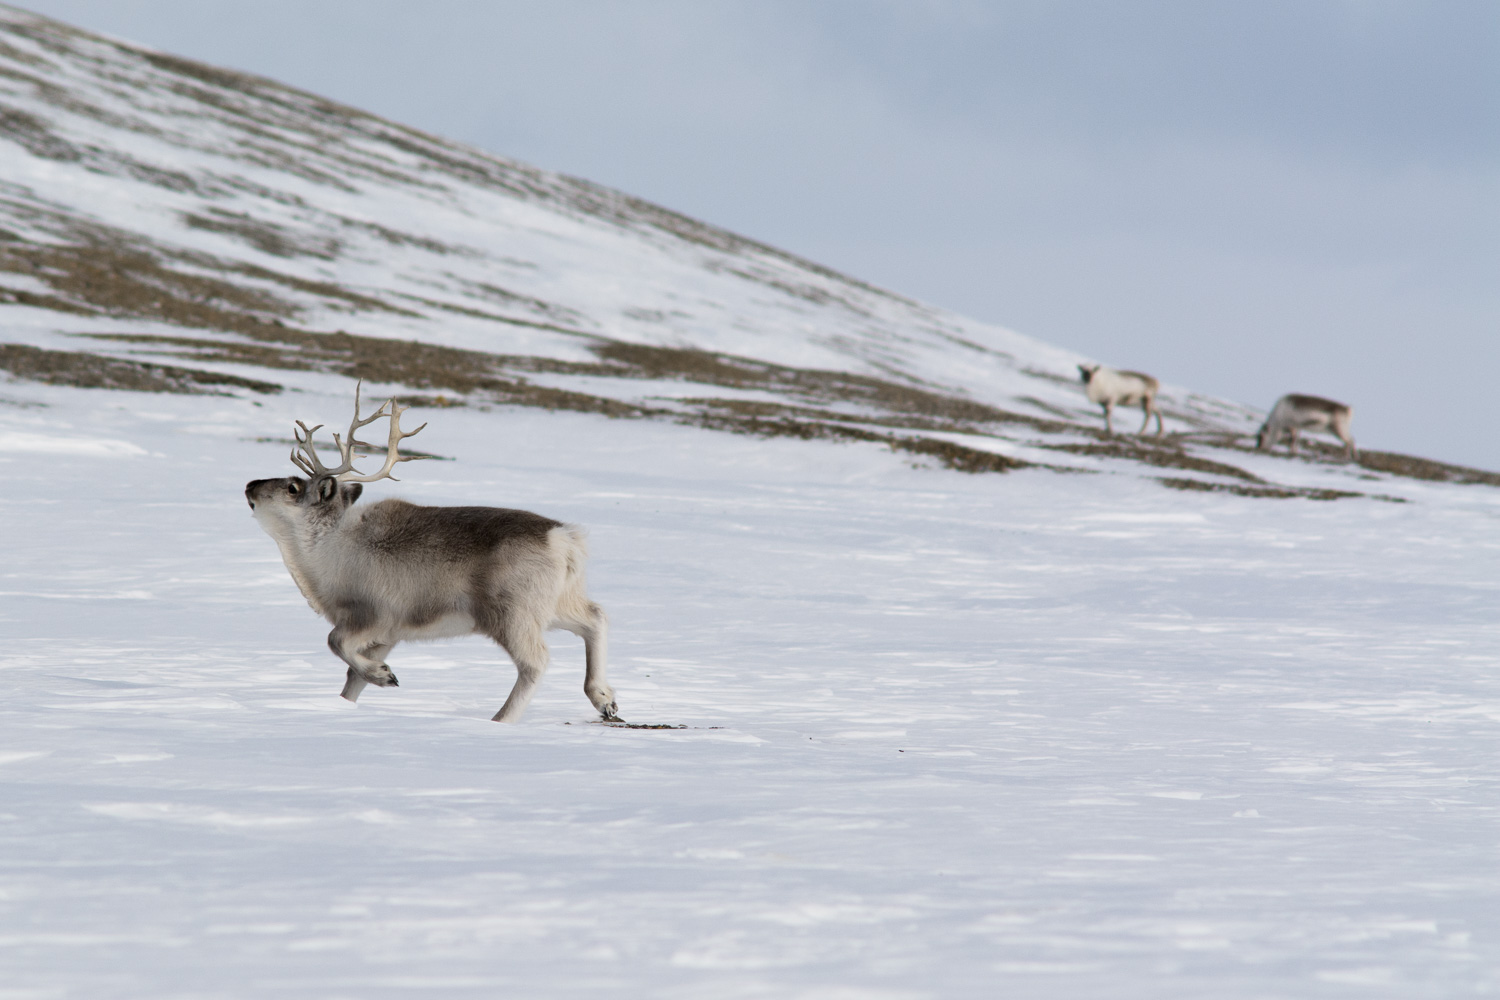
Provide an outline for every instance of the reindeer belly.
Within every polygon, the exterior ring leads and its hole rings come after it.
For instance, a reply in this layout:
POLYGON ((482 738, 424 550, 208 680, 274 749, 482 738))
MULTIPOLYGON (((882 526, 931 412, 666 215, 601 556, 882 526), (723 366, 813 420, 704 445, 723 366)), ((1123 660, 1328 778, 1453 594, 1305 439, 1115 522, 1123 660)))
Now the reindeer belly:
POLYGON ((1324 413, 1317 413, 1313 414, 1301 414, 1294 417, 1290 422, 1292 426, 1300 430, 1313 431, 1329 431, 1332 425, 1331 415, 1324 413))
POLYGON ((1144 388, 1137 385, 1115 383, 1110 385, 1099 384, 1097 380, 1088 386, 1087 395, 1090 400, 1097 404, 1109 403, 1115 406, 1128 406, 1140 404, 1146 396, 1144 388))
POLYGON ((476 622, 472 616, 462 611, 450 611, 431 617, 421 615, 413 616, 404 622, 401 631, 404 638, 414 640, 434 639, 470 635, 475 629, 476 622))

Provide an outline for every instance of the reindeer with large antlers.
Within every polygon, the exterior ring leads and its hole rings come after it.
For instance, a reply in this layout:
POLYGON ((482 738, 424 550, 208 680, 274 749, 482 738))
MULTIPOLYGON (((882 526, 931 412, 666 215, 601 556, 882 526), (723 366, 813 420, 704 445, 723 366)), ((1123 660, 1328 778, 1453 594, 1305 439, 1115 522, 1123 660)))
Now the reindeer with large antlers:
POLYGON ((585 641, 585 694, 605 719, 618 719, 614 695, 605 678, 606 617, 586 596, 584 570, 587 554, 582 530, 526 511, 481 507, 426 507, 395 499, 355 507, 365 484, 389 478, 396 464, 427 456, 399 456, 398 444, 426 427, 403 433, 399 420, 405 410, 392 399, 361 420, 358 388, 347 440, 332 434, 341 462, 334 468, 324 467, 311 440, 318 429, 298 421, 292 461, 305 475, 248 482, 245 495, 259 524, 276 542, 293 579, 314 610, 333 624, 327 644, 348 666, 342 697, 354 702, 366 685, 398 686, 384 658, 399 641, 479 634, 490 636, 512 657, 519 677, 494 721, 518 722, 550 660, 543 632, 556 627, 574 632, 585 641), (360 475, 353 465, 357 430, 383 417, 390 419, 384 467, 375 475, 360 475))

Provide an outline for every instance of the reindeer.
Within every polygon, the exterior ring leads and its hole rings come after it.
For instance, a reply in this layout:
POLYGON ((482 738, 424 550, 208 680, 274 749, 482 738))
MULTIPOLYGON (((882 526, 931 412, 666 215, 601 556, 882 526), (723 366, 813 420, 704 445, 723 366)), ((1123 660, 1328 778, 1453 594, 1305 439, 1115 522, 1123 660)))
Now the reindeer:
POLYGON ((276 541, 287 569, 313 610, 333 624, 327 645, 348 667, 342 697, 354 702, 367 684, 392 688, 399 683, 384 658, 398 642, 475 634, 490 636, 511 656, 519 678, 493 721, 518 722, 550 660, 543 632, 556 628, 572 631, 585 641, 584 693, 605 720, 618 720, 615 696, 606 679, 607 617, 585 594, 585 541, 582 529, 524 511, 484 507, 429 507, 392 499, 356 507, 364 484, 390 478, 396 464, 427 456, 398 455, 398 444, 426 427, 403 433, 399 421, 405 410, 390 398, 369 417, 360 419, 359 387, 346 441, 332 434, 342 461, 334 469, 323 466, 311 439, 317 429, 297 420, 292 461, 305 475, 248 482, 245 493, 256 521, 276 541), (388 416, 389 434, 383 469, 373 475, 360 475, 352 463, 357 429, 388 416))
POLYGON ((1139 403, 1142 407, 1145 418, 1138 434, 1144 434, 1154 414, 1156 420, 1158 437, 1163 431, 1161 414, 1154 404, 1159 385, 1157 378, 1139 372, 1116 370, 1095 364, 1077 366, 1089 400, 1100 405, 1104 412, 1107 433, 1113 435, 1111 416, 1114 405, 1131 405, 1139 403))
POLYGON ((1345 459, 1354 460, 1356 452, 1354 440, 1350 432, 1352 408, 1347 405, 1319 397, 1300 394, 1287 394, 1279 399, 1257 433, 1257 450, 1270 450, 1278 444, 1284 434, 1290 435, 1289 453, 1296 456, 1298 432, 1303 430, 1331 432, 1345 444, 1345 459))

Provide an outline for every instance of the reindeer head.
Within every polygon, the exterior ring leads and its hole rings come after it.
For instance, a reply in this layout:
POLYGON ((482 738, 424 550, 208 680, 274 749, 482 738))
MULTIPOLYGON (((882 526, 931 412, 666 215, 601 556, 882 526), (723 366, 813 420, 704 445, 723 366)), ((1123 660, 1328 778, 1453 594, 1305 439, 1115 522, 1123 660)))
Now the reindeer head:
POLYGON ((312 435, 322 424, 309 428, 299 419, 293 432, 297 442, 290 459, 306 476, 255 480, 247 484, 245 494, 254 516, 270 534, 278 538, 298 525, 326 525, 337 522, 362 493, 362 484, 389 478, 397 482, 390 472, 396 464, 428 456, 399 456, 399 442, 420 432, 426 424, 406 433, 401 430, 398 418, 407 411, 390 398, 367 418, 360 418, 359 386, 357 385, 354 416, 345 441, 335 431, 333 438, 341 459, 339 466, 330 468, 323 465, 312 442, 312 435), (383 468, 374 475, 362 475, 352 466, 355 446, 370 447, 354 438, 357 429, 386 416, 390 421, 386 454, 383 468))
POLYGON ((1270 422, 1268 419, 1267 422, 1263 423, 1258 430, 1256 436, 1256 450, 1266 450, 1268 441, 1270 434, 1270 422))

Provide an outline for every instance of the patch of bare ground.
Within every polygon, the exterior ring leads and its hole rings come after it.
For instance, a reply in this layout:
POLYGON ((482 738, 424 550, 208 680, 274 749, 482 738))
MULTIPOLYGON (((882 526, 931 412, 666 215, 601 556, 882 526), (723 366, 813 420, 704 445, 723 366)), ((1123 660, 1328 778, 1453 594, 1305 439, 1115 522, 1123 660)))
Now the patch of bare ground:
POLYGON ((1420 480, 1500 486, 1500 474, 1466 467, 1458 466, 1400 454, 1369 450, 1357 451, 1357 462, 1362 468, 1420 480))
POLYGON ((560 326, 555 323, 520 318, 458 304, 453 302, 416 295, 409 293, 399 292, 392 294, 397 298, 442 311, 474 318, 512 325, 552 331, 577 336, 590 337, 597 336, 579 329, 560 326))
POLYGON ((292 231, 283 226, 256 219, 244 213, 233 213, 211 207, 205 214, 181 213, 181 218, 189 228, 216 233, 236 239, 263 253, 283 258, 308 257, 325 260, 334 260, 343 248, 341 241, 327 235, 314 237, 292 231))
POLYGON ((858 413, 843 412, 824 408, 758 400, 686 397, 676 400, 680 404, 703 409, 707 412, 722 413, 744 418, 807 420, 910 430, 967 434, 985 434, 980 425, 918 414, 884 414, 865 409, 858 413))
POLYGON ((1255 483, 1264 482, 1260 478, 1238 467, 1193 455, 1169 439, 1159 442, 1155 439, 1139 438, 1103 437, 1099 441, 1087 443, 1041 443, 1040 447, 1073 454, 1124 459, 1160 467, 1181 469, 1228 477, 1255 483))
MULTIPOLYGON (((859 425, 840 415, 834 420, 799 419, 793 416, 737 412, 721 408, 677 417, 678 422, 705 428, 760 437, 788 437, 803 440, 836 440, 881 443, 893 450, 934 459, 947 468, 970 473, 1003 472, 1029 467, 1031 463, 942 439, 898 434, 859 425)), ((788 414, 800 408, 787 407, 788 414)))
MULTIPOLYGON (((1500 486, 1500 473, 1435 461, 1414 456, 1367 449, 1357 451, 1353 464, 1372 473, 1381 473, 1419 480, 1464 484, 1500 486)), ((1341 445, 1304 437, 1299 444, 1299 452, 1294 456, 1283 450, 1261 453, 1289 460, 1344 466, 1351 465, 1341 445)), ((1202 435, 1203 439, 1217 447, 1255 454, 1258 450, 1242 435, 1202 435)))
POLYGON ((948 468, 967 473, 1004 472, 1029 467, 1031 463, 941 439, 925 438, 907 438, 892 436, 889 444, 892 449, 934 458, 948 468))
POLYGON ((46 306, 65 312, 158 321, 207 329, 241 330, 254 315, 289 315, 291 307, 267 293, 208 276, 191 274, 164 266, 156 256, 126 243, 103 242, 60 245, 19 242, 0 243, 0 270, 31 276, 46 284, 52 293, 46 306))
POLYGON ((20 344, 0 344, 0 368, 15 377, 50 384, 76 387, 189 394, 226 394, 225 389, 235 387, 265 394, 280 393, 283 387, 273 383, 200 370, 110 358, 88 353, 48 350, 20 344))
MULTIPOLYGON (((258 343, 214 339, 137 334, 90 334, 88 338, 149 346, 161 354, 179 359, 253 365, 262 367, 321 372, 427 390, 447 390, 459 396, 477 394, 489 401, 547 409, 598 413, 612 417, 667 416, 670 412, 589 394, 533 384, 511 370, 531 367, 524 362, 547 360, 516 358, 413 342, 360 336, 341 332, 322 334, 271 324, 258 324, 248 330, 258 343)), ((546 364, 544 371, 568 367, 566 363, 546 364)))
POLYGON ((1251 497, 1286 499, 1296 498, 1328 501, 1346 498, 1366 497, 1384 502, 1399 503, 1410 502, 1403 498, 1377 494, 1373 495, 1343 490, 1281 486, 1257 486, 1217 483, 1187 478, 1159 478, 1159 482, 1170 488, 1186 491, 1219 492, 1251 497))
POLYGON ((686 348, 670 348, 617 341, 599 341, 590 348, 602 360, 615 364, 632 377, 686 381, 739 389, 761 389, 816 402, 857 404, 888 413, 934 418, 948 422, 955 431, 988 424, 1022 424, 1039 430, 1056 432, 1068 429, 1062 422, 1042 419, 955 396, 868 376, 828 370, 794 368, 715 352, 686 348))
POLYGON ((1063 408, 1031 396, 1021 396, 1018 400, 1036 408, 1052 414, 1064 422, 1071 423, 1076 421, 1078 415, 1063 408))
MULTIPOLYGON (((7 291, 12 301, 78 314, 155 321, 188 328, 254 334, 269 319, 291 320, 301 308, 275 290, 294 291, 347 311, 371 311, 408 316, 420 315, 332 282, 307 280, 255 265, 220 258, 202 252, 169 249, 127 232, 95 223, 60 210, 0 198, 0 213, 19 218, 57 237, 52 243, 21 239, 13 233, 0 234, 0 271, 23 275, 47 285, 48 293, 7 291)), ((279 234, 263 227, 255 230, 255 239, 276 240, 279 234)), ((254 224, 228 215, 217 221, 229 226, 254 224)), ((250 241, 249 230, 237 235, 250 241)))
POLYGON ((522 308, 555 324, 570 324, 575 328, 587 322, 586 318, 576 310, 554 303, 508 290, 491 283, 472 281, 450 273, 444 276, 448 281, 461 287, 467 294, 505 306, 522 308))

